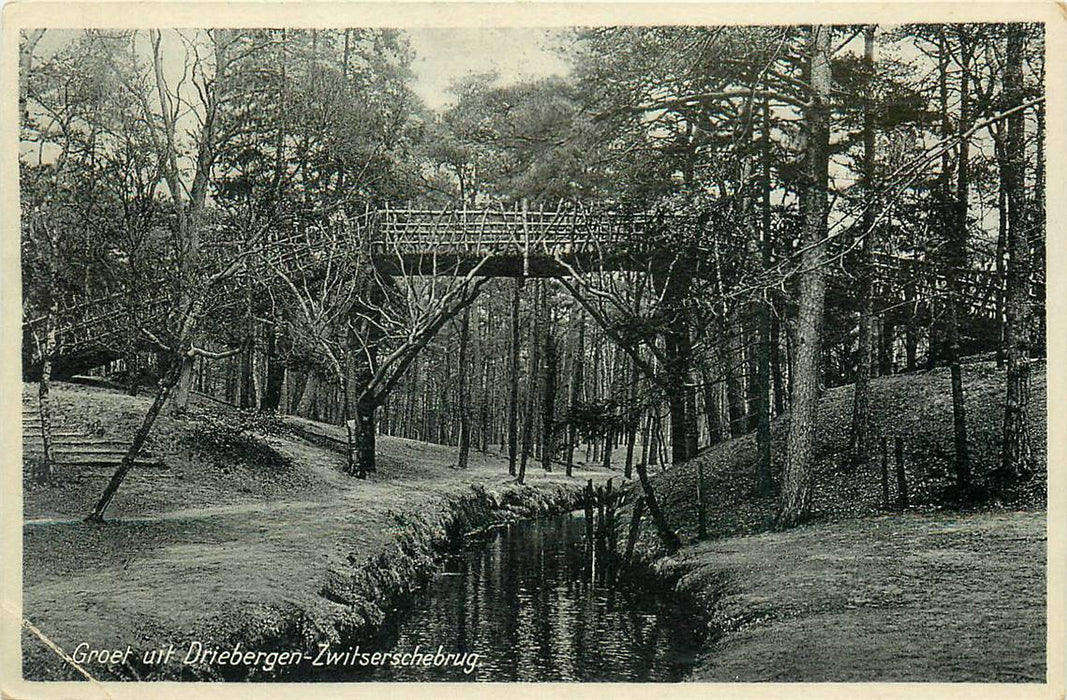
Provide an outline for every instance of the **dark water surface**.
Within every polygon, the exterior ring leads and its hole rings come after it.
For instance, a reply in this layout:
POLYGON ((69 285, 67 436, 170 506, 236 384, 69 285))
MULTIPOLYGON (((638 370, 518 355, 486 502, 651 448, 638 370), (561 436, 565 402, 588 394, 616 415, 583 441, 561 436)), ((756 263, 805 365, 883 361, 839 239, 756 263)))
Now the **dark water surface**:
POLYGON ((496 531, 484 541, 449 559, 442 571, 382 639, 377 650, 401 653, 414 651, 436 653, 440 646, 446 654, 479 654, 474 672, 465 674, 463 666, 426 667, 413 665, 380 667, 360 676, 361 680, 390 681, 680 681, 692 665, 702 642, 700 619, 692 603, 666 590, 642 587, 612 589, 592 582, 584 560, 584 519, 579 513, 550 519, 518 523, 496 531))

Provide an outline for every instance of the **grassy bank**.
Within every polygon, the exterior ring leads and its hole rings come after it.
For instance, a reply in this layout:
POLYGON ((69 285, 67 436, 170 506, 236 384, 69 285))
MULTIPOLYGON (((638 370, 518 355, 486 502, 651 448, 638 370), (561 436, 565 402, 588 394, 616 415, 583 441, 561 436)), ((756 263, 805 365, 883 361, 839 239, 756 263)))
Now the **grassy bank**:
MULTIPOLYGON (((1044 681, 1045 619, 1046 382, 1043 364, 1034 366, 1030 413, 1036 472, 1003 499, 956 509, 951 502, 953 441, 949 370, 896 375, 872 381, 871 428, 874 439, 903 437, 911 505, 904 514, 887 511, 882 504, 880 453, 852 474, 846 471, 852 386, 827 391, 820 403, 815 446, 815 483, 811 522, 789 532, 772 532, 775 500, 755 495, 756 445, 752 434, 712 447, 694 460, 655 476, 670 516, 688 544, 677 556, 659 563, 664 570, 685 574, 679 585, 702 601, 712 616, 712 633, 705 655, 690 678, 696 681, 1044 681), (697 541, 696 480, 698 463, 705 468, 709 540, 697 541)), ((964 366, 972 465, 979 484, 998 463, 1004 393, 1004 373, 989 362, 964 366)), ((785 445, 785 419, 774 425, 774 468, 780 475, 785 445)), ((646 532, 646 546, 656 547, 646 532)))
POLYGON ((960 516, 915 514, 883 516, 814 525, 787 531, 705 542, 688 548, 671 565, 686 571, 679 588, 704 598, 714 611, 712 625, 719 635, 689 680, 713 682, 840 681, 873 682, 1045 682, 1045 520, 1043 512, 999 512, 960 516))
MULTIPOLYGON (((231 429, 238 421, 228 409, 202 402, 185 418, 162 417, 149 446, 168 468, 135 470, 121 489, 108 516, 117 520, 97 526, 80 522, 108 477, 108 469, 61 473, 59 485, 40 488, 27 481, 24 505, 24 607, 26 618, 68 653, 83 641, 95 648, 151 649, 195 640, 218 646, 240 640, 246 647, 299 644, 363 636, 380 623, 393 604, 430 574, 435 549, 455 534, 510 517, 526 517, 569 507, 584 480, 599 475, 580 471, 573 479, 531 468, 527 487, 516 486, 499 457, 474 453, 468 471, 453 470, 456 449, 385 437, 380 440, 379 472, 367 482, 343 474, 344 452, 308 441, 290 424, 255 425, 249 431, 231 429)), ((63 422, 127 436, 147 406, 148 398, 61 384, 54 392, 63 422)), ((28 633, 24 637, 24 671, 30 679, 81 678, 77 671, 28 633)), ((101 678, 173 677, 178 666, 139 667, 133 662, 121 666, 93 665, 86 670, 101 678)), ((208 670, 185 666, 187 677, 213 677, 208 670)))

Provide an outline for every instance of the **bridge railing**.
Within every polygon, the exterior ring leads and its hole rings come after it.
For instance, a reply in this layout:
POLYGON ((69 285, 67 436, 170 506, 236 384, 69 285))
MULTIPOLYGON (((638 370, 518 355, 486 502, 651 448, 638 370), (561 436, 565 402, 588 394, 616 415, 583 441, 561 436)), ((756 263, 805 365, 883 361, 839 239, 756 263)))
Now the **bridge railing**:
POLYGON ((552 211, 513 209, 455 209, 441 210, 413 209, 382 209, 377 212, 375 250, 377 254, 401 253, 452 252, 505 255, 578 253, 587 252, 628 239, 646 228, 650 218, 615 214, 593 213, 576 209, 561 209, 552 211))

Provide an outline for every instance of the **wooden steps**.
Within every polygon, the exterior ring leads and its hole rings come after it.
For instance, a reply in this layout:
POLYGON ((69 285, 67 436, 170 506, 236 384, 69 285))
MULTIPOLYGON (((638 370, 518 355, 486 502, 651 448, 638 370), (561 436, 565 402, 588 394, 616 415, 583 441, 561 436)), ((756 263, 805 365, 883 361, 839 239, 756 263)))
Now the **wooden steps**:
MULTIPOLYGON (((121 462, 129 448, 131 441, 96 435, 83 431, 78 431, 62 425, 53 425, 52 440, 53 461, 56 467, 78 467, 83 469, 97 467, 113 468, 121 462)), ((37 409, 24 406, 22 416, 22 435, 23 459, 37 460, 43 456, 43 441, 40 418, 37 409)), ((158 458, 143 449, 133 466, 141 468, 164 469, 169 468, 158 458)))

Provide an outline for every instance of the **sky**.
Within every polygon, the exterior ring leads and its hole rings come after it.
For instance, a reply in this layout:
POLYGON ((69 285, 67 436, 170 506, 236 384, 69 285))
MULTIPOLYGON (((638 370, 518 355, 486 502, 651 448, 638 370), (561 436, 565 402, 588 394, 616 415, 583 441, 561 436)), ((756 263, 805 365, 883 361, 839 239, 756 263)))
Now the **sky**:
POLYGON ((470 73, 483 73, 495 70, 500 76, 499 85, 505 86, 527 78, 540 78, 555 75, 565 75, 569 70, 569 63, 555 49, 562 45, 562 38, 558 31, 533 28, 414 28, 406 30, 416 55, 412 68, 416 77, 413 88, 429 107, 438 110, 448 105, 453 100, 447 89, 452 82, 470 73))

